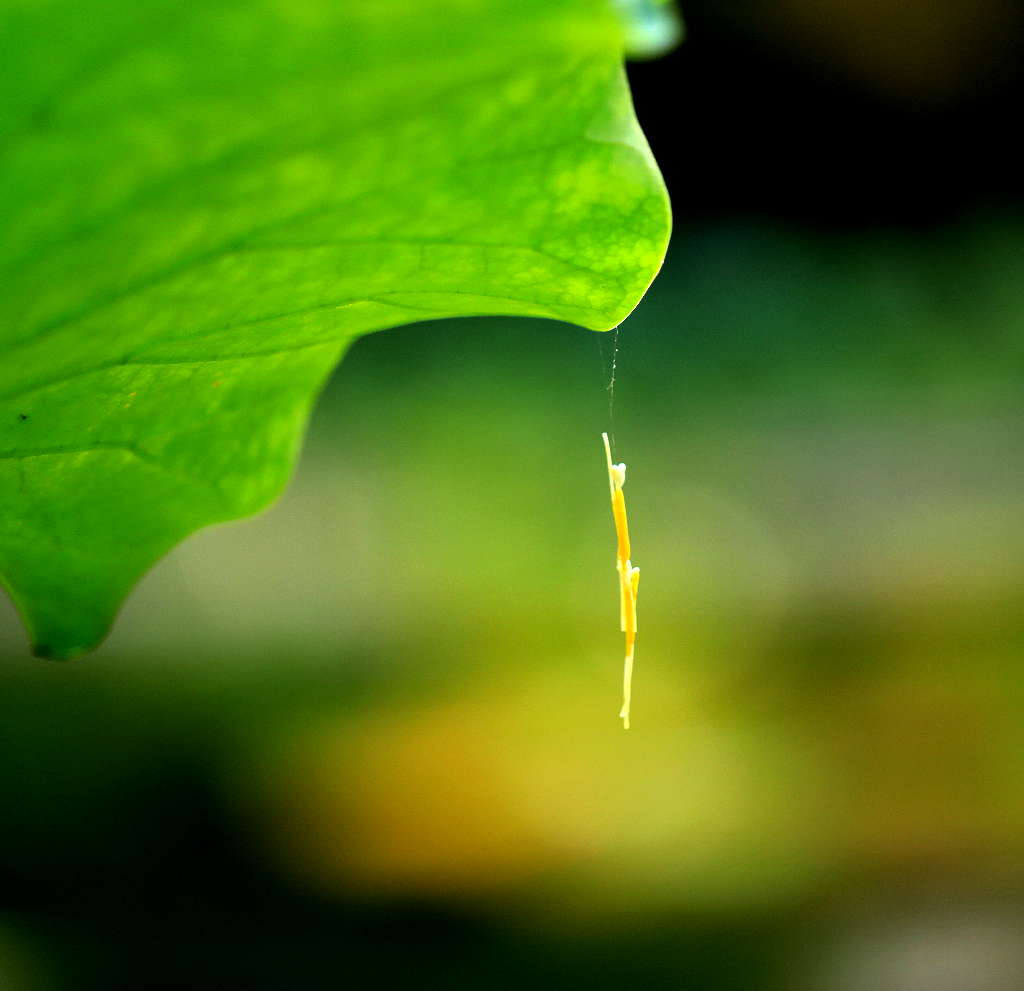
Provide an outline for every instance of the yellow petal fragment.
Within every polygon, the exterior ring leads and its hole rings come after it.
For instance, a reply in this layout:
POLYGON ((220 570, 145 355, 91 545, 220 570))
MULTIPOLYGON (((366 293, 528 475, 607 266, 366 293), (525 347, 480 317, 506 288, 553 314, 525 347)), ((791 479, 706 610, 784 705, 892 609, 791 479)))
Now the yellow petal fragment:
POLYGON ((627 730, 630 725, 631 686, 637 624, 636 604, 639 582, 639 569, 632 566, 627 514, 623 488, 625 480, 626 464, 613 464, 608 434, 603 432, 602 438, 606 456, 612 510, 617 539, 616 556, 616 568, 619 580, 620 602, 620 627, 625 636, 625 656, 623 682, 623 703, 620 715, 627 730))

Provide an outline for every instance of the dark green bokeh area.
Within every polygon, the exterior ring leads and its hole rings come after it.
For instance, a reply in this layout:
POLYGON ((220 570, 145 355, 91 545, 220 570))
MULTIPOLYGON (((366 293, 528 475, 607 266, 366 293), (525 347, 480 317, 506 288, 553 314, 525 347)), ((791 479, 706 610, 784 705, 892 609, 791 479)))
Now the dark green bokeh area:
POLYGON ((982 214, 926 232, 811 233, 769 222, 719 221, 680 229, 660 280, 618 336, 613 412, 608 392, 615 337, 531 320, 466 320, 409 327, 361 339, 332 379, 315 416, 298 474, 282 502, 259 519, 202 532, 161 563, 131 598, 109 643, 95 656, 63 666, 27 658, 12 610, 3 606, 0 723, 0 986, 6 991, 163 988, 509 987, 833 991, 1013 989, 1024 983, 1019 933, 1024 843, 1024 724, 1019 669, 1024 630, 1024 423, 1021 419, 1024 223, 982 214), (610 426, 627 465, 635 561, 643 570, 632 731, 617 721, 621 665, 610 518, 599 433, 610 426))

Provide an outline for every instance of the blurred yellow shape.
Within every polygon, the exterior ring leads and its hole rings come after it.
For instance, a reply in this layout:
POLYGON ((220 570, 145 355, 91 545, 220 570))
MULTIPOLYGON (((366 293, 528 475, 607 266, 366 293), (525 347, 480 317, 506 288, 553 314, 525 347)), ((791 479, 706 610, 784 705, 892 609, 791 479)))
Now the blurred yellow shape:
POLYGON ((616 566, 619 577, 620 603, 620 626, 625 635, 625 653, 623 683, 623 702, 620 714, 625 729, 630 729, 631 689, 637 623, 636 604, 640 576, 638 568, 632 566, 627 514, 623 491, 626 467, 625 463, 613 464, 608 433, 601 433, 606 456, 612 509, 617 538, 617 557, 616 566))

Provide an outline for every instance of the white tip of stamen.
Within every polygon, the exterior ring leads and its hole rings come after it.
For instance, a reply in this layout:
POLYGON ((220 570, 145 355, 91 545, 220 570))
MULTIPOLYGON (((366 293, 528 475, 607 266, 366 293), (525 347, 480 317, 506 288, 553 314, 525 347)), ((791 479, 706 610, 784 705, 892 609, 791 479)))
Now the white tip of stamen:
POLYGON ((621 489, 625 482, 626 465, 623 463, 612 465, 611 470, 613 481, 616 487, 621 489))

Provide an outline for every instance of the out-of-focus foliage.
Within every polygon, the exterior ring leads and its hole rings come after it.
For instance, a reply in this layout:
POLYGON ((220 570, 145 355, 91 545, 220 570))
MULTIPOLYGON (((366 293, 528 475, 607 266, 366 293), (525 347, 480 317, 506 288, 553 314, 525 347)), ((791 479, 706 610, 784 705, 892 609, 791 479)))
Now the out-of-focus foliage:
POLYGON ((0 111, 0 568, 40 654, 67 656, 97 643, 140 573, 177 541, 203 524, 251 513, 276 496, 290 471, 314 395, 350 340, 369 331, 430 317, 493 313, 556 317, 602 331, 620 322, 638 301, 661 263, 669 225, 666 193, 633 116, 622 68, 623 27, 604 0, 440 0, 377 4, 333 0, 43 3, 6 0, 0 7, 0 37, 5 55, 0 111))
POLYGON ((823 3, 819 0, 782 0, 768 5, 755 0, 740 0, 718 6, 718 15, 728 20, 741 35, 768 37, 790 57, 813 66, 827 78, 844 79, 888 101, 918 108, 970 100, 980 92, 1005 80, 1015 71, 1014 62, 1019 59, 1019 41, 1024 19, 1020 5, 1013 0, 979 0, 969 5, 953 0, 905 0, 898 4, 861 0, 823 3))
POLYGON ((335 987, 341 971, 399 989, 430 974, 446 988, 480 988, 499 972, 519 986, 787 991, 1017 990, 1024 974, 1019 948, 1024 854, 1024 724, 1019 662, 1024 642, 1024 431, 1018 411, 1024 230, 1013 222, 979 223, 920 234, 814 235, 740 224, 688 229, 644 305, 619 333, 613 425, 618 456, 629 463, 631 524, 645 579, 631 732, 617 721, 621 669, 612 532, 599 431, 607 426, 611 338, 539 322, 464 320, 368 337, 356 345, 323 396, 294 488, 265 518, 205 532, 182 546, 139 587, 105 649, 80 667, 5 660, 0 759, 0 930, 25 967, 52 968, 57 991, 144 987, 157 959, 166 986, 335 987), (376 396, 374 418, 355 415, 376 396))

